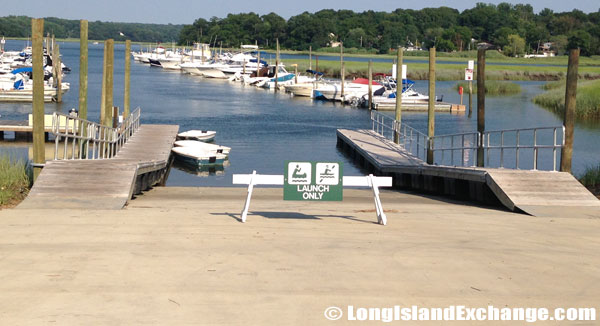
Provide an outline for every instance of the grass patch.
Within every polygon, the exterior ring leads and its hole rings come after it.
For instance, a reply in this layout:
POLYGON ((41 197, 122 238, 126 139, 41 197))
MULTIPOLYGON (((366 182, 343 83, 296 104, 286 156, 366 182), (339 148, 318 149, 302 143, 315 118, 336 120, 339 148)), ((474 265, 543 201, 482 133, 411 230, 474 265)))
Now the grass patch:
POLYGON ((592 192, 595 196, 600 196, 600 164, 593 167, 588 167, 584 173, 578 178, 581 183, 592 192))
MULTIPOLYGON (((575 116, 577 121, 586 122, 593 120, 597 121, 600 120, 600 81, 578 81, 575 116)), ((565 105, 565 92, 566 86, 563 82, 562 86, 557 87, 537 96, 533 98, 533 102, 560 115, 564 115, 565 105)))
POLYGON ((542 89, 547 90, 551 90, 559 88, 562 86, 566 85, 566 79, 560 79, 560 80, 548 82, 541 86, 542 89))
MULTIPOLYGON (((520 85, 512 82, 490 80, 485 82, 485 92, 487 95, 494 96, 511 95, 518 94, 522 91, 520 85)), ((464 90, 468 90, 468 82, 458 82, 455 88, 457 89, 462 86, 464 90)), ((477 91, 477 84, 473 82, 473 92, 476 93, 477 91)))
MULTIPOLYGON (((566 75, 566 67, 530 65, 492 64, 486 65, 486 80, 531 80, 552 81, 564 79, 566 75)), ((440 81, 457 80, 464 80, 464 70, 466 67, 466 63, 455 63, 441 64, 443 58, 437 58, 438 63, 436 67, 436 80, 440 81)), ((416 80, 428 80, 428 63, 424 62, 405 62, 408 66, 407 77, 416 80)), ((349 61, 345 61, 346 74, 347 78, 358 77, 366 78, 368 73, 368 62, 349 61)), ((329 77, 340 78, 340 62, 336 60, 319 60, 319 64, 318 69, 329 77)), ((587 79, 600 79, 600 66, 591 66, 587 67, 580 67, 580 78, 587 79)), ((285 65, 298 64, 299 71, 303 71, 309 68, 309 59, 283 59, 282 61, 285 65)), ((373 73, 391 73, 392 65, 390 62, 373 62, 373 73)), ((316 60, 313 54, 312 69, 316 69, 316 60)))
POLYGON ((25 198, 27 195, 32 183, 32 170, 31 165, 22 161, 12 161, 8 155, 2 155, 0 158, 0 207, 13 207, 25 198))

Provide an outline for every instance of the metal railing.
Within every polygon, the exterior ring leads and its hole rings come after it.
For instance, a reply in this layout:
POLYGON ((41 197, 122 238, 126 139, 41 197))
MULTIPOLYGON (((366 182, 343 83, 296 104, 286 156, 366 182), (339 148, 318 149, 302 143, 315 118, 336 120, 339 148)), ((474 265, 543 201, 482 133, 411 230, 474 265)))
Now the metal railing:
POLYGON ((482 139, 486 158, 486 166, 494 165, 502 168, 506 167, 505 158, 506 154, 510 154, 514 153, 514 166, 509 164, 508 168, 522 169, 523 162, 522 157, 532 156, 525 162, 526 166, 536 170, 540 168, 540 155, 544 155, 544 162, 552 161, 552 171, 557 171, 558 159, 557 151, 561 149, 564 145, 564 136, 565 130, 563 125, 556 127, 546 127, 488 131, 484 132, 482 139), (493 156, 494 152, 498 153, 499 157, 493 156), (496 162, 490 162, 491 159, 496 159, 496 162), (530 166, 527 161, 531 162, 530 166))
POLYGON ((398 144, 415 156, 425 161, 428 147, 433 152, 434 164, 441 165, 466 167, 477 165, 477 151, 480 147, 484 152, 484 162, 486 167, 494 167, 516 169, 547 170, 556 171, 559 164, 558 152, 564 145, 565 126, 499 130, 487 131, 482 134, 478 132, 461 133, 429 137, 404 123, 397 122, 392 118, 381 113, 372 111, 371 116, 373 131, 392 141, 398 140, 398 144))
POLYGON ((430 138, 430 143, 434 156, 434 161, 441 165, 460 166, 476 166, 476 152, 480 143, 481 136, 479 132, 472 132, 468 133, 461 133, 435 136, 430 138))
POLYGON ((125 119, 121 125, 116 128, 105 126, 98 123, 83 119, 76 116, 55 112, 53 115, 52 132, 55 138, 54 160, 97 159, 105 159, 114 157, 134 133, 139 129, 140 123, 140 108, 138 107, 125 119))

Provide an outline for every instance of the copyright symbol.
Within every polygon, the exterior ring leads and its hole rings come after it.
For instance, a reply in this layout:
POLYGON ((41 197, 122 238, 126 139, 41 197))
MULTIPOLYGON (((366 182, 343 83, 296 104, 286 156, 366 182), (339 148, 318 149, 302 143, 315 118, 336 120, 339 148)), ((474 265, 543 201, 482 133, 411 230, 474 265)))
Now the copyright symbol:
POLYGON ((341 308, 333 306, 332 307, 328 307, 324 312, 324 316, 329 320, 338 320, 342 317, 343 313, 341 308))

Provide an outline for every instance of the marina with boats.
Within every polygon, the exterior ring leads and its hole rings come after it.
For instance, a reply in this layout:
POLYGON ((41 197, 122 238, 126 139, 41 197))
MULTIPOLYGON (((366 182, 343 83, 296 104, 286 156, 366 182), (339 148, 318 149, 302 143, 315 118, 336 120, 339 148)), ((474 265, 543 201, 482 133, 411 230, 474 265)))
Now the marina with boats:
MULTIPOLYGON (((173 48, 169 49, 159 46, 152 50, 131 52, 134 61, 169 70, 178 70, 184 73, 211 79, 226 79, 230 81, 272 90, 276 88, 292 95, 327 101, 334 101, 358 107, 368 108, 371 99, 371 108, 377 110, 389 110, 395 107, 397 91, 396 64, 391 65, 389 74, 378 73, 373 75, 374 79, 369 83, 369 79, 363 78, 355 78, 349 81, 328 79, 324 78, 323 73, 311 69, 299 74, 295 64, 295 72, 289 72, 277 58, 275 64, 270 64, 263 60, 266 56, 256 45, 241 45, 237 52, 225 52, 221 49, 212 51, 208 44, 198 44, 188 51, 183 48, 173 48)), ((429 97, 417 91, 413 81, 406 78, 406 70, 404 70, 402 81, 402 104, 409 110, 423 111, 427 109, 429 97)), ((442 102, 442 97, 436 99, 436 110, 443 111, 453 111, 464 112, 464 106, 442 102)))

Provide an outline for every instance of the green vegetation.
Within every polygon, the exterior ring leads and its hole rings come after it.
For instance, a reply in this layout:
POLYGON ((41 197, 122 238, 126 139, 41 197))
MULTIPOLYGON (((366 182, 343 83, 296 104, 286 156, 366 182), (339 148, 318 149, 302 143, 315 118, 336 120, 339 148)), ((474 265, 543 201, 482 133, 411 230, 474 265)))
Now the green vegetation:
MULTIPOLYGON (((600 120, 600 80, 594 81, 578 81, 575 116, 577 121, 583 121, 600 120)), ((538 104, 560 115, 564 115, 565 103, 565 90, 566 86, 564 82, 561 86, 552 85, 554 88, 533 98, 534 103, 538 104)))
MULTIPOLYGON (((559 80, 565 78, 566 74, 566 67, 531 65, 519 65, 509 64, 514 62, 515 58, 507 58, 500 60, 486 66, 486 80, 559 80)), ((464 71, 467 59, 464 60, 465 64, 438 64, 441 62, 448 61, 448 58, 437 58, 436 79, 440 81, 447 80, 464 80, 464 71)), ((415 63, 405 62, 408 66, 407 77, 411 79, 420 80, 424 80, 428 79, 428 63, 415 63)), ((586 66, 580 66, 579 70, 581 78, 590 79, 600 79, 600 60, 591 58, 586 66), (596 66, 592 63, 596 61, 596 66)), ((346 61, 346 76, 351 77, 367 77, 368 62, 346 61)), ((336 77, 340 77, 340 64, 339 60, 319 60, 319 71, 324 72, 326 76, 336 77)), ((287 65, 295 64, 299 65, 299 71, 303 71, 309 68, 309 59, 283 59, 282 62, 287 65)), ((373 71, 376 73, 391 73, 392 64, 384 62, 373 62, 373 71)), ((313 54, 312 68, 316 69, 316 58, 313 54)), ((375 57, 390 57, 379 55, 375 57)), ((318 57, 323 57, 320 53, 318 57)), ((460 61, 451 59, 450 61, 460 61)), ((493 60, 488 61, 490 64, 493 60)))
POLYGON ((600 198, 600 163, 599 165, 587 168, 585 172, 579 177, 579 181, 593 193, 600 198))
POLYGON ((348 53, 373 53, 386 54, 400 46, 428 49, 435 46, 439 52, 462 52, 476 49, 477 42, 488 42, 508 56, 520 55, 535 52, 547 42, 552 42, 549 49, 561 55, 571 48, 580 47, 582 56, 600 55, 600 12, 586 13, 579 10, 557 13, 547 8, 536 14, 531 5, 502 3, 497 5, 478 3, 473 8, 460 11, 448 7, 426 8, 420 10, 396 9, 391 12, 364 11, 359 13, 349 10, 337 10, 327 9, 312 13, 307 12, 285 19, 274 13, 261 16, 255 13, 230 14, 223 18, 214 17, 209 20, 199 18, 191 25, 187 25, 182 29, 179 40, 181 45, 199 41, 218 45, 222 42, 224 46, 237 47, 241 44, 257 44, 264 48, 274 48, 277 38, 283 48, 295 50, 308 50, 310 45, 314 51, 336 51, 330 46, 342 41, 348 53))
MULTIPOLYGON (((485 82, 485 93, 490 96, 511 95, 517 94, 521 92, 521 88, 520 85, 512 82, 504 81, 497 81, 491 80, 485 82)), ((456 86, 457 91, 459 87, 463 87, 466 93, 468 90, 468 82, 459 82, 456 86)), ((473 84, 473 92, 476 93, 477 89, 477 84, 475 81, 473 84)))
POLYGON ((15 205, 28 195, 27 194, 31 185, 32 175, 32 170, 30 165, 22 162, 23 161, 14 161, 9 158, 7 154, 0 156, 0 207, 11 206, 15 205))
MULTIPOLYGON (((123 41, 127 39, 140 42, 171 42, 177 40, 184 25, 159 24, 123 23, 94 21, 89 23, 89 27, 88 36, 90 40, 103 40, 112 38, 116 41, 123 41), (126 36, 120 36, 121 32, 126 36)), ((31 30, 31 18, 24 16, 7 16, 5 17, 0 17, 0 36, 15 38, 26 38, 30 36, 31 30)), ((80 28, 80 21, 49 17, 44 19, 44 34, 49 33, 53 34, 58 38, 74 38, 78 39, 80 28)))

